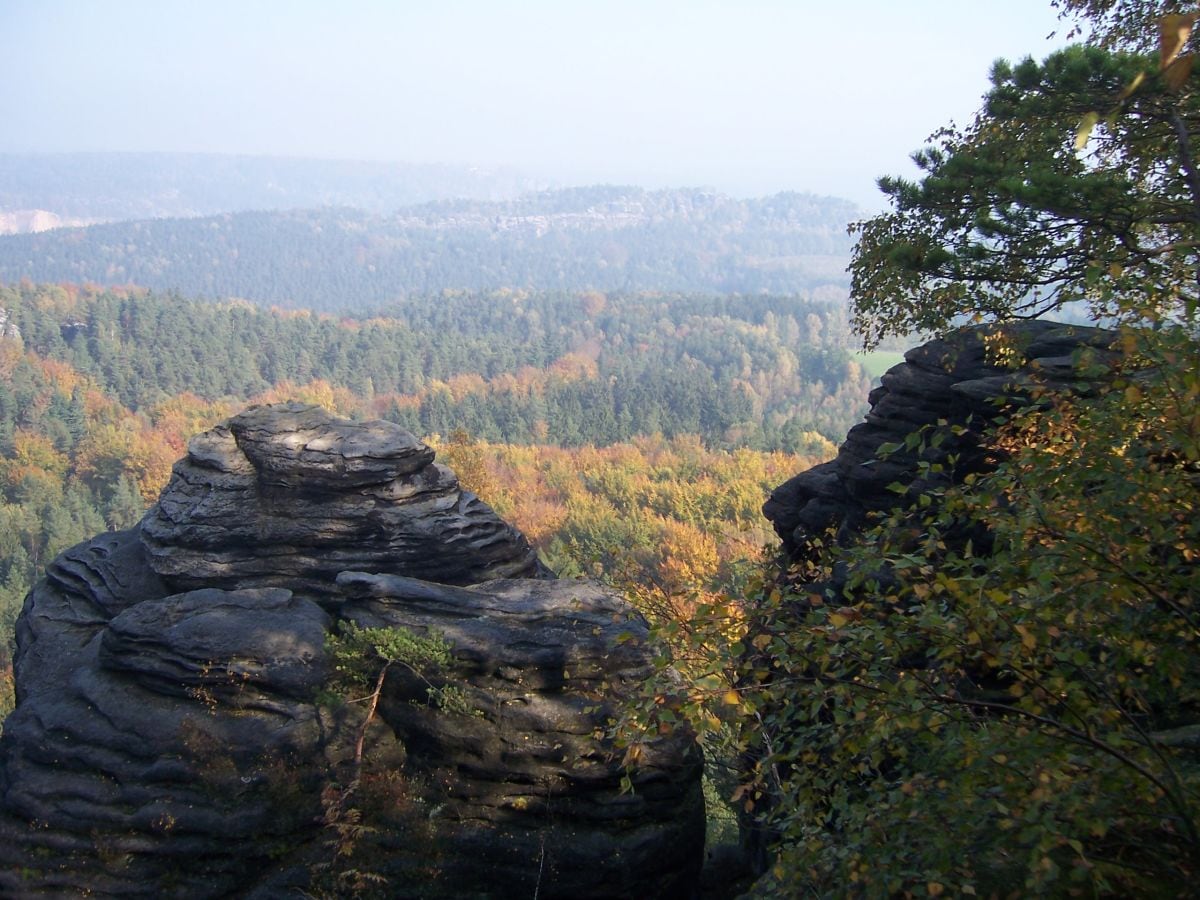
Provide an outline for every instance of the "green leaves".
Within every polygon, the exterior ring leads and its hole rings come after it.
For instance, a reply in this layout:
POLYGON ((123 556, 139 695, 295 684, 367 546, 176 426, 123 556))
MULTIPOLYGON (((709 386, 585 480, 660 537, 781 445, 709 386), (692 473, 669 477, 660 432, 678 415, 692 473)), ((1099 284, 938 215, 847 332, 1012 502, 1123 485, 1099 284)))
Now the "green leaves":
POLYGON ((460 686, 449 683, 437 683, 434 679, 451 661, 451 646, 437 634, 421 635, 408 629, 392 627, 363 627, 345 620, 339 627, 339 631, 328 636, 327 645, 332 661, 333 675, 330 688, 351 700, 377 700, 384 673, 393 666, 401 667, 424 685, 429 704, 449 712, 471 715, 477 714, 460 686), (365 696, 354 697, 365 690, 370 691, 365 696))
POLYGON ((1200 395, 1200 351, 1189 329, 1129 330, 1122 340, 1135 381, 1109 375, 1088 399, 1073 398, 1013 414, 990 438, 1010 455, 994 472, 926 496, 929 502, 885 521, 825 561, 850 573, 845 593, 801 616, 799 598, 787 599, 764 625, 789 638, 772 659, 771 678, 759 703, 765 767, 788 765, 773 825, 782 836, 772 890, 789 897, 801 875, 813 895, 888 896, 941 884, 950 895, 1007 891, 1017 884, 1030 894, 1186 892, 1200 865, 1200 765, 1182 747, 1200 719, 1200 565, 1200 482, 1187 451, 1200 437, 1194 399, 1200 395), (983 560, 958 536, 985 527, 996 550, 983 560))
MULTIPOLYGON (((787 657, 774 659, 777 694, 766 705, 765 728, 778 727, 766 759, 793 762, 774 825, 782 836, 774 886, 778 894, 889 896, 950 894, 1179 895, 1192 894, 1200 866, 1200 768, 1195 752, 1182 749, 1200 723, 1200 412, 1200 173, 1196 165, 1200 98, 1187 47, 1199 14, 1163 14, 1162 4, 1061 0, 1060 6, 1094 20, 1105 47, 1071 47, 1038 62, 997 63, 983 112, 967 130, 943 129, 916 158, 921 180, 881 179, 892 210, 854 227, 860 238, 851 267, 855 319, 868 345, 888 334, 944 329, 959 322, 1041 315, 1083 299, 1094 318, 1124 324, 1118 369, 1079 359, 1079 397, 1038 392, 1037 403, 999 420, 989 441, 1003 456, 996 469, 920 497, 861 536, 857 545, 822 556, 814 568, 849 572, 844 596, 825 599, 863 612, 854 622, 822 613, 793 621, 787 657), (965 535, 986 535, 986 558, 965 535)), ((882 447, 883 455, 922 455, 933 442, 918 435, 882 447)))
POLYGON ((1182 276, 1197 263, 1196 213, 1200 181, 1187 173, 1195 152, 1186 128, 1200 110, 1191 84, 1190 57, 1179 54, 1160 71, 1152 57, 1115 53, 1092 47, 1070 47, 1039 63, 997 64, 983 111, 967 131, 944 130, 932 138, 937 143, 914 156, 924 173, 921 180, 881 179, 880 187, 891 199, 892 211, 852 226, 859 239, 850 267, 855 321, 869 346, 886 335, 941 330, 965 315, 999 320, 1039 315, 1083 299, 1106 313, 1135 317, 1145 298, 1138 285, 1172 283, 1182 291, 1155 295, 1162 313, 1170 315, 1195 297, 1195 285, 1182 276))

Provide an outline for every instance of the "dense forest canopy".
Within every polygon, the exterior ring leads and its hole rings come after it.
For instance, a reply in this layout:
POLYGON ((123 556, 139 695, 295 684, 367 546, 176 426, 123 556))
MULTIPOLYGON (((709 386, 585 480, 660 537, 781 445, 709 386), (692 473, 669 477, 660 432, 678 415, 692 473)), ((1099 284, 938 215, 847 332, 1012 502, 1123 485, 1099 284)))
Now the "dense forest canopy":
POLYGON ((881 357, 855 358, 845 312, 846 225, 856 211, 846 202, 794 193, 745 202, 701 190, 654 191, 610 186, 539 192, 518 174, 422 166, 162 154, 5 155, 0 163, 0 232, 115 219, 138 219, 0 238, 0 391, 0 629, 7 635, 26 589, 56 553, 100 530, 129 527, 158 493, 187 438, 249 403, 299 397, 353 416, 387 418, 446 446, 447 459, 530 534, 555 567, 574 572, 636 572, 680 586, 679 571, 692 572, 691 591, 722 575, 719 568, 767 536, 748 516, 794 459, 821 459, 861 413, 881 357), (619 477, 589 475, 591 446, 611 453, 633 441, 670 442, 619 477), (739 539, 698 508, 724 509, 737 497, 739 539), (646 511, 630 506, 634 482, 649 477, 646 511))
POLYGON ((384 215, 349 208, 240 212, 204 218, 147 220, 0 237, 0 280, 69 281, 135 285, 213 299, 242 298, 261 304, 330 311, 363 311, 406 297, 451 290, 622 291, 801 294, 819 300, 845 299, 849 240, 844 229, 857 212, 848 202, 793 193, 746 201, 698 190, 648 191, 632 188, 591 187, 540 193, 511 201, 443 200, 384 215))
MULTIPOLYGON (((372 408, 421 434, 465 429, 477 437, 514 442, 605 444, 643 434, 696 434, 713 445, 798 449, 815 433, 834 441, 862 414, 870 378, 846 348, 852 343, 841 306, 791 298, 616 294, 451 293, 406 299, 369 317, 333 317, 186 301, 178 296, 27 286, 0 289, 0 308, 24 347, 94 378, 122 404, 137 411, 185 392, 210 400, 251 397, 282 383, 301 385, 318 379, 346 389, 372 408)), ((11 388, 0 388, 0 408, 23 410, 24 403, 5 399, 11 388)))

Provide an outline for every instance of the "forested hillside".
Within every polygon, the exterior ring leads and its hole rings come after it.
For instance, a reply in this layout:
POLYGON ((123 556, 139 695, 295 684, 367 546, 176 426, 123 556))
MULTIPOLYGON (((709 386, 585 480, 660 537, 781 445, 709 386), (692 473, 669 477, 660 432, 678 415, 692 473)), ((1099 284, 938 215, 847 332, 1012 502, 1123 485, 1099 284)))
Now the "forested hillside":
MULTIPOLYGON (((347 390, 365 405, 419 433, 446 433, 459 427, 488 440, 572 445, 613 443, 640 434, 697 434, 708 444, 801 450, 817 434, 835 441, 862 414, 869 378, 847 350, 850 340, 843 312, 837 305, 780 297, 732 298, 682 295, 462 293, 413 298, 369 318, 261 311, 244 304, 213 305, 143 292, 111 292, 30 286, 0 289, 0 308, 24 348, 96 379, 113 398, 132 410, 142 410, 186 392, 210 401, 253 396, 280 384, 303 385, 318 379, 347 390)), ((0 435, 8 434, 26 405, 16 381, 0 388, 0 435)))
POLYGON ((64 219, 103 221, 210 215, 237 210, 289 209, 328 206, 348 206, 378 212, 389 212, 405 206, 454 197, 494 200, 513 197, 540 187, 536 181, 511 170, 489 170, 459 166, 205 154, 161 153, 41 153, 37 154, 0 154, 0 216, 18 211, 42 210, 64 219))
POLYGON ((850 246, 845 227, 857 214, 849 202, 794 193, 746 201, 698 190, 648 191, 632 188, 593 187, 547 192, 504 203, 461 200, 436 202, 385 215, 347 208, 223 214, 205 218, 147 220, 0 237, 0 279, 128 284, 216 299, 239 297, 258 303, 330 311, 373 309, 402 298, 450 290, 484 291, 510 289, 802 294, 815 299, 845 300, 848 281, 844 272, 850 246))
POLYGON ((552 565, 566 572, 599 571, 678 589, 702 589, 769 536, 757 512, 768 490, 789 472, 830 455, 835 441, 864 410, 870 378, 850 355, 844 310, 838 305, 791 298, 616 294, 453 293, 410 299, 370 318, 262 310, 243 303, 210 304, 167 294, 27 284, 0 288, 0 630, 7 636, 27 588, 54 554, 98 532, 130 526, 157 495, 189 437, 253 402, 300 398, 352 416, 390 418, 434 443, 463 479, 529 535, 552 565))

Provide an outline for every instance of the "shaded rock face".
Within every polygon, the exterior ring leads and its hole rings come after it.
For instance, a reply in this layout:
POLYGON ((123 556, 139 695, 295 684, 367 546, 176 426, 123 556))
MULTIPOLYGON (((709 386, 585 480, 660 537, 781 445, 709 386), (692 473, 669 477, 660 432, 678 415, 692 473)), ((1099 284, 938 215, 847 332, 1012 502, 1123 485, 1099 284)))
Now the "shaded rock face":
POLYGON ((870 513, 891 510, 940 481, 958 481, 968 473, 986 470, 995 458, 995 451, 984 444, 983 435, 990 424, 1033 383, 1060 389, 1081 389, 1082 377, 1074 362, 1077 354, 1086 348, 1103 361, 1117 335, 1102 329, 1038 321, 1017 324, 965 328, 906 352, 905 362, 890 369, 870 396, 871 407, 865 421, 850 430, 835 459, 799 474, 773 491, 763 509, 792 558, 802 558, 808 542, 833 529, 843 541, 861 528, 870 513), (939 434, 939 446, 898 450, 881 459, 879 451, 884 444, 903 444, 908 436, 924 426, 939 434), (943 465, 942 473, 928 476, 920 470, 920 462, 943 465), (895 483, 906 488, 903 494, 891 489, 895 483), (997 356, 1003 346, 1011 352, 997 356))
POLYGON ((453 668, 444 679, 463 688, 476 715, 446 716, 422 701, 428 685, 408 672, 391 679, 381 703, 381 714, 409 752, 412 768, 439 787, 439 838, 456 861, 444 885, 452 896, 547 896, 567 898, 687 897, 695 885, 704 845, 704 811, 700 788, 702 761, 692 736, 680 731, 649 744, 631 776, 633 792, 621 792, 621 769, 596 738, 616 710, 613 700, 632 696, 655 672, 644 646, 644 622, 620 597, 594 584, 572 581, 497 580, 471 589, 445 587, 394 576, 345 573, 337 579, 349 597, 342 614, 359 625, 435 629, 455 647, 453 668))
POLYGON ((450 642, 454 662, 442 677, 464 688, 476 716, 431 709, 413 673, 390 669, 376 721, 367 730, 365 769, 377 784, 403 785, 404 813, 396 796, 358 791, 388 829, 373 845, 372 872, 386 878, 385 896, 591 897, 688 895, 701 861, 704 823, 699 757, 689 734, 663 735, 631 774, 636 793, 620 793, 623 768, 601 732, 619 703, 651 673, 645 623, 618 596, 593 585, 528 576, 544 575, 525 539, 458 484, 427 447, 387 423, 350 424, 309 406, 281 405, 251 410, 194 439, 158 503, 136 529, 99 536, 60 555, 31 592, 17 625, 17 705, 0 736, 0 896, 303 897, 330 858, 329 785, 347 783, 352 749, 365 718, 360 708, 321 697, 332 665, 325 639, 343 621, 438 631, 450 642))

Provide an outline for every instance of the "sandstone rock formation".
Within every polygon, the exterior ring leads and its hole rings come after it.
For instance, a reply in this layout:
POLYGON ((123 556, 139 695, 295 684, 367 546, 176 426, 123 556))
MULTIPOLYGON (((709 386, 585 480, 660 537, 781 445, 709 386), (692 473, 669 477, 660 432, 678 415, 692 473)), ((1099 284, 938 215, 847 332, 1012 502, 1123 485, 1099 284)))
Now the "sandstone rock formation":
POLYGON ((527 577, 539 574, 539 561, 523 537, 501 520, 472 493, 461 491, 453 472, 433 461, 433 451, 398 426, 381 421, 357 423, 334 419, 318 407, 291 404, 256 407, 191 440, 186 458, 177 463, 162 497, 141 524, 141 535, 153 568, 174 589, 281 586, 318 599, 341 570, 403 574, 451 584, 467 584, 498 577, 527 577))
POLYGON ((0 737, 0 896, 286 897, 310 895, 335 874, 334 845, 370 840, 372 870, 355 875, 382 896, 684 897, 695 882, 704 840, 698 754, 688 734, 662 735, 632 773, 634 794, 619 790, 623 769, 602 734, 607 716, 650 673, 645 624, 621 599, 595 585, 546 579, 528 543, 433 461, 433 452, 394 425, 340 421, 313 407, 281 405, 251 409, 193 440, 158 503, 134 530, 100 536, 60 555, 28 597, 17 628, 17 706, 0 737), (439 676, 463 687, 473 715, 430 709, 412 671, 390 669, 376 723, 367 728, 366 757, 353 811, 341 806, 351 745, 365 722, 361 707, 322 696, 331 664, 326 636, 346 621, 440 632, 452 647, 452 664, 439 676))
POLYGON ((1086 379, 1076 366, 1075 354, 1087 347, 1099 362, 1110 356, 1114 333, 1102 329, 1040 321, 965 328, 906 352, 905 362, 890 369, 870 396, 871 407, 865 421, 850 430, 835 459, 799 474, 773 491, 763 509, 791 556, 802 556, 807 541, 833 528, 844 540, 861 526, 869 513, 892 509, 905 500, 891 486, 901 484, 911 498, 941 479, 959 479, 969 472, 985 470, 995 451, 982 442, 984 432, 1009 403, 1016 402, 1031 384, 1081 389, 1086 379), (938 431, 940 445, 900 449, 883 457, 878 450, 885 444, 904 444, 906 437, 924 426, 938 431), (943 472, 931 476, 919 470, 919 462, 942 463, 943 472))

